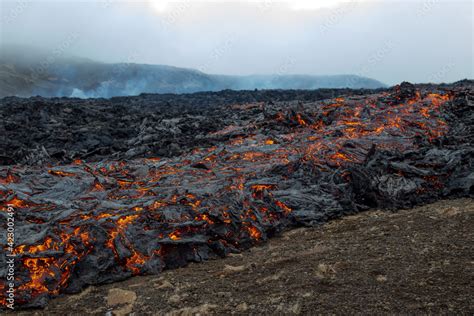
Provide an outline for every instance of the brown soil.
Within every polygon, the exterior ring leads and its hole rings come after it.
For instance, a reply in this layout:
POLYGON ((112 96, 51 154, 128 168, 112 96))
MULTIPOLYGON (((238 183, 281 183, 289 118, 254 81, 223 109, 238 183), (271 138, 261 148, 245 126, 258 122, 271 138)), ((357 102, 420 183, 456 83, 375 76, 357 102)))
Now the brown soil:
POLYGON ((51 301, 46 310, 28 311, 21 312, 26 315, 78 314, 121 315, 132 313, 136 315, 153 314, 191 315, 196 314, 307 314, 324 313, 345 314, 362 313, 366 314, 395 313, 412 314, 425 313, 474 314, 474 233, 474 199, 462 199, 441 202, 396 213, 373 211, 335 221, 318 228, 302 228, 290 231, 242 254, 200 264, 194 264, 182 269, 167 271, 158 276, 138 277, 119 283, 89 288, 79 295, 65 296, 51 301))

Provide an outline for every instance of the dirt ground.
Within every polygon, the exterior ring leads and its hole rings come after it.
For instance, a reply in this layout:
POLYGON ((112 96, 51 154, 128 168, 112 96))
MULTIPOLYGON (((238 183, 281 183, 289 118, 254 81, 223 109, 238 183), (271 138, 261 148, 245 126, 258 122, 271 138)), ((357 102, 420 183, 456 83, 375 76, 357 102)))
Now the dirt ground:
POLYGON ((332 222, 317 228, 302 228, 290 231, 242 254, 200 264, 194 264, 182 269, 166 271, 158 276, 136 277, 123 282, 97 287, 90 287, 78 295, 60 297, 51 301, 46 310, 22 311, 23 315, 77 315, 81 314, 114 315, 126 315, 167 314, 172 315, 219 314, 338 314, 423 313, 474 314, 474 300, 474 199, 461 199, 440 202, 410 210, 391 212, 371 211, 332 222))

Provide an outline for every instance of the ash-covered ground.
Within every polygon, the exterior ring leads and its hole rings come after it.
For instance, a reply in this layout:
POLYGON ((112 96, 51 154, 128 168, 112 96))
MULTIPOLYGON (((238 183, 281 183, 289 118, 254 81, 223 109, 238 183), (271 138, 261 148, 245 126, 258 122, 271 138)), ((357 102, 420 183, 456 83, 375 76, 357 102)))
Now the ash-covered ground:
MULTIPOLYGON (((78 292, 86 286, 119 281, 135 275, 158 274, 163 270, 239 252, 295 226, 314 226, 336 218, 372 208, 395 209, 411 207, 450 197, 474 197, 474 139, 473 82, 465 81, 456 84, 439 86, 402 84, 386 91, 352 91, 348 90, 239 92, 206 93, 178 96, 146 96, 106 100, 34 99, 3 98, 1 105, 5 133, 11 137, 3 145, 3 165, 0 169, 0 188, 2 227, 6 229, 8 205, 15 207, 16 242, 12 252, 16 257, 16 304, 26 307, 44 307, 50 298, 61 294, 78 292)), ((5 293, 7 269, 4 255, 0 260, 0 289, 5 293)), ((6 305, 6 295, 0 303, 6 305)))

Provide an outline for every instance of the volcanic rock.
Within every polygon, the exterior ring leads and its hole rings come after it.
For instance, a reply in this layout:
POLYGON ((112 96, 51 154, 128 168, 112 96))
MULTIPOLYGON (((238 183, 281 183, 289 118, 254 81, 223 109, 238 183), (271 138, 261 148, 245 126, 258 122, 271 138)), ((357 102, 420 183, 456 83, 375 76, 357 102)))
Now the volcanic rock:
MULTIPOLYGON (((262 110, 261 102, 237 107, 229 102, 191 110, 201 117, 198 130, 193 128, 193 118, 178 115, 178 110, 160 113, 162 107, 152 108, 153 102, 129 109, 116 105, 124 99, 67 105, 85 115, 64 116, 63 105, 71 100, 41 100, 41 107, 61 122, 55 135, 47 138, 42 125, 32 122, 29 128, 38 130, 41 145, 33 148, 37 136, 19 129, 7 131, 11 137, 3 151, 23 163, 0 168, 0 212, 2 229, 7 229, 8 206, 14 207, 16 241, 13 251, 16 256, 17 304, 26 307, 45 306, 48 298, 64 293, 75 293, 89 285, 114 282, 136 275, 157 274, 164 270, 240 252, 294 226, 313 226, 370 208, 397 209, 410 207, 449 197, 474 197, 474 167, 472 87, 414 87, 406 85, 380 93, 362 94, 353 92, 334 99, 320 100, 276 101, 264 107, 270 115, 254 115, 262 110), (169 134, 163 128, 159 138, 141 136, 157 131, 157 125, 179 128, 169 134), (64 136, 68 130, 75 131, 78 127, 87 129, 72 141, 64 136), (157 147, 166 151, 164 156, 150 156, 157 147), (95 120, 96 116, 115 123, 106 124, 95 120), (65 149, 65 154, 55 158, 51 154, 65 149), (131 135, 139 140, 136 146, 129 142, 131 135), (114 140, 110 145, 102 133, 114 140), (160 120, 151 119, 149 114, 155 114, 160 120), (194 136, 200 134, 207 136, 198 140, 194 136)), ((10 99, 0 102, 2 108, 9 108, 7 121, 18 127, 23 120, 19 109, 32 109, 32 116, 40 115, 34 100, 10 99)), ((338 268, 319 265, 317 273, 324 280, 331 280, 338 268)), ((5 256, 0 256, 0 288, 6 288, 4 281, 8 272, 5 256)), ((283 310, 297 313, 301 308, 296 304, 283 310)), ((240 266, 226 269, 242 273, 240 266)), ((152 96, 142 96, 143 100, 153 101, 152 96)))

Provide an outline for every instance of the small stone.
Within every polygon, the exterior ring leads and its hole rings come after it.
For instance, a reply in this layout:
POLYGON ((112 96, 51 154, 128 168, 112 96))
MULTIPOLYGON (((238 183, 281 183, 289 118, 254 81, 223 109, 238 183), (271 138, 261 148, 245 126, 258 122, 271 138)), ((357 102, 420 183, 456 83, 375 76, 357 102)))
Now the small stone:
POLYGON ((288 311, 293 314, 297 315, 301 313, 302 305, 298 302, 289 307, 288 311))
POLYGON ((179 295, 175 294, 170 297, 169 296, 168 302, 172 304, 177 304, 181 302, 181 297, 179 295))
POLYGON ((174 286, 168 281, 166 280, 164 281, 160 284, 154 284, 156 289, 165 289, 174 288, 174 286))
POLYGON ((110 306, 114 306, 124 304, 132 304, 136 301, 137 297, 135 292, 116 288, 109 290, 107 298, 107 305, 110 306))
POLYGON ((239 266, 237 266, 225 265, 224 270, 225 273, 236 273, 245 271, 247 267, 245 265, 239 266))
POLYGON ((248 305, 244 302, 236 306, 236 310, 239 312, 246 312, 248 309, 248 305))
POLYGON ((232 258, 233 257, 235 257, 242 258, 243 256, 243 254, 241 253, 232 253, 227 256, 232 258))
POLYGON ((383 283, 387 281, 387 277, 383 275, 377 275, 376 280, 381 283, 383 283))
POLYGON ((114 308, 113 314, 117 316, 123 316, 128 315, 132 312, 134 304, 137 298, 136 292, 120 289, 110 289, 108 293, 107 300, 107 305, 114 308))

